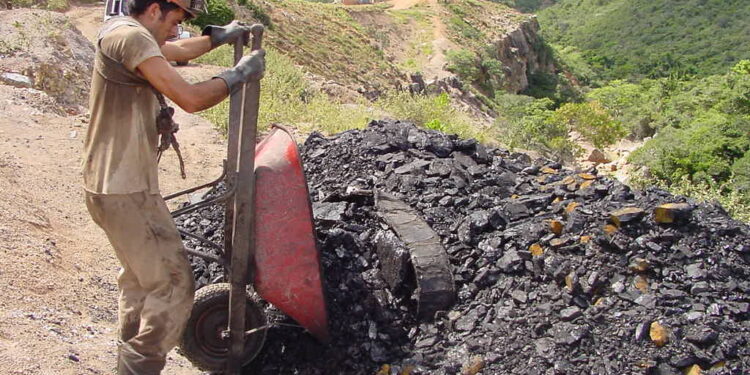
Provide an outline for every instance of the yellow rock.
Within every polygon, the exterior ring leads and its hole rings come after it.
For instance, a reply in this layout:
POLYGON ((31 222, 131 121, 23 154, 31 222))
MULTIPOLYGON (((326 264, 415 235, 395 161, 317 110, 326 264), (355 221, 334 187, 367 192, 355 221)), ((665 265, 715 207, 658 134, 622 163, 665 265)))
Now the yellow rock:
POLYGON ((650 267, 650 263, 648 260, 641 258, 634 258, 629 267, 632 271, 637 272, 646 272, 650 267))
POLYGON ((480 372, 484 368, 485 364, 484 359, 480 356, 472 356, 462 367, 461 371, 461 375, 475 375, 480 372))
POLYGON ((661 347, 665 345, 669 342, 669 331, 666 327, 662 326, 659 322, 656 321, 651 323, 650 330, 649 334, 652 341, 656 346, 661 347))
POLYGON ((576 182, 576 181, 575 177, 571 176, 568 176, 561 181, 561 184, 566 185, 575 184, 576 182))
POLYGON ((519 197, 519 195, 514 194, 509 198, 514 199, 518 199, 519 197))
POLYGON ((597 179, 597 176, 587 173, 582 173, 578 174, 579 177, 585 180, 593 180, 597 179))
POLYGON ((561 197, 556 197, 553 201, 552 203, 555 204, 559 203, 563 201, 563 198, 561 197))
POLYGON ((593 185, 594 180, 587 180, 583 182, 582 182, 580 186, 580 189, 585 189, 593 185))
POLYGON ((559 235, 561 234, 563 229, 563 223, 557 220, 551 220, 549 221, 550 231, 555 234, 559 235))
POLYGON ((645 211, 637 207, 627 207, 610 213, 610 219, 617 227, 621 227, 623 223, 626 223, 638 220, 641 218, 645 211))
POLYGON ((605 233, 610 234, 616 233, 615 232, 619 229, 615 226, 610 224, 606 224, 604 228, 605 233))
POLYGON ((557 174, 557 171, 554 169, 547 167, 543 167, 542 169, 541 167, 541 172, 548 174, 557 174))
POLYGON ((642 275, 639 275, 635 277, 634 282, 634 286, 643 293, 648 293, 649 289, 648 278, 642 275))
POLYGON ((580 243, 585 244, 589 243, 591 240, 591 236, 585 235, 580 237, 580 243))
POLYGON ((378 372, 377 371, 376 375, 390 375, 390 369, 391 369, 390 365, 386 364, 382 365, 378 372))
POLYGON ((710 368, 713 370, 720 369, 725 367, 726 365, 727 364, 723 361, 719 361, 710 368))
POLYGON ((659 206, 654 209, 654 220, 659 223, 673 223, 681 218, 688 218, 692 210, 692 206, 686 203, 668 203, 659 206))
POLYGON ((567 213, 571 213, 580 205, 576 202, 571 202, 566 206, 565 211, 567 213))
POLYGON ((702 370, 700 367, 700 366, 694 364, 694 365, 691 366, 686 368, 683 370, 683 374, 688 375, 700 375, 702 374, 702 370))
POLYGON ((554 248, 556 248, 562 246, 567 242, 565 239, 555 238, 550 241, 550 246, 554 248))
POLYGON ((532 256, 541 256, 544 252, 542 246, 537 243, 534 244, 532 244, 529 248, 530 253, 531 251, 532 256))

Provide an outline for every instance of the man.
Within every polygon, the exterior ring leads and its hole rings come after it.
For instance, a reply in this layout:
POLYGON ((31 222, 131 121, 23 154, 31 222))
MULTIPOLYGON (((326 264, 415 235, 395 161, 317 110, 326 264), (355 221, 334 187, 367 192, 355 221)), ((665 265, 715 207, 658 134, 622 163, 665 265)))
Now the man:
POLYGON ((118 277, 119 295, 119 327, 118 374, 137 375, 159 374, 165 365, 166 354, 178 343, 192 307, 194 291, 193 275, 179 233, 159 191, 157 175, 157 132, 156 117, 160 107, 156 96, 159 92, 190 113, 216 105, 249 80, 261 76, 264 69, 264 51, 256 51, 245 57, 234 67, 207 81, 189 85, 167 61, 189 61, 216 47, 248 36, 250 28, 235 22, 223 27, 208 26, 202 36, 171 42, 165 42, 176 34, 178 24, 200 11, 193 0, 132 0, 129 5, 130 17, 114 17, 104 24, 97 38, 95 66, 92 79, 90 103, 91 120, 85 143, 83 176, 87 207, 93 219, 105 232, 122 266, 118 277))

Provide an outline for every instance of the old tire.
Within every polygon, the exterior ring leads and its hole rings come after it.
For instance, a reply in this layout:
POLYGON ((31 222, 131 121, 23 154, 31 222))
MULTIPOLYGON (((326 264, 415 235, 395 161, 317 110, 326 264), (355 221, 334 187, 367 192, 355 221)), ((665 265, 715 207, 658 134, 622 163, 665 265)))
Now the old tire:
MULTIPOLYGON (((193 308, 180 344, 180 352, 197 367, 205 371, 221 371, 225 369, 229 351, 229 339, 222 339, 222 332, 228 328, 228 321, 230 284, 226 283, 207 285, 196 292, 193 308)), ((243 366, 251 362, 260 351, 265 340, 267 330, 263 329, 246 337, 245 348, 242 358, 243 366)), ((246 314, 246 330, 265 326, 266 320, 263 311, 250 293, 247 297, 246 314)))

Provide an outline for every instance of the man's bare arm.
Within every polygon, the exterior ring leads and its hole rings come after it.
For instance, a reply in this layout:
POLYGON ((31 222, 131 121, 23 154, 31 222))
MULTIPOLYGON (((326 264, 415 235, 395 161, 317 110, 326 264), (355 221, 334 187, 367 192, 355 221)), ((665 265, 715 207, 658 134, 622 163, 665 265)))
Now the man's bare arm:
POLYGON ((161 47, 161 52, 168 61, 188 61, 198 57, 204 54, 212 49, 211 37, 207 36, 199 36, 166 43, 161 47))
POLYGON ((228 87, 224 80, 216 78, 194 84, 191 84, 184 80, 170 64, 163 57, 151 57, 137 66, 137 70, 149 81, 154 88, 163 94, 188 113, 193 113, 214 106, 228 96, 228 87))

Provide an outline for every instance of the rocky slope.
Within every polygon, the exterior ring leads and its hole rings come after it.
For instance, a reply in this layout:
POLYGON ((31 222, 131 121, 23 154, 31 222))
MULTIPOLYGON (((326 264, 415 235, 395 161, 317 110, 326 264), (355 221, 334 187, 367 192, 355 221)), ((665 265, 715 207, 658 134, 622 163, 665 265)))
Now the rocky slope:
POLYGON ((69 113, 83 113, 88 103, 88 92, 94 57, 94 49, 91 43, 72 25, 67 17, 59 13, 29 9, 20 9, 0 12, 0 67, 1 81, 6 84, 37 89, 45 92, 57 100, 69 113))

